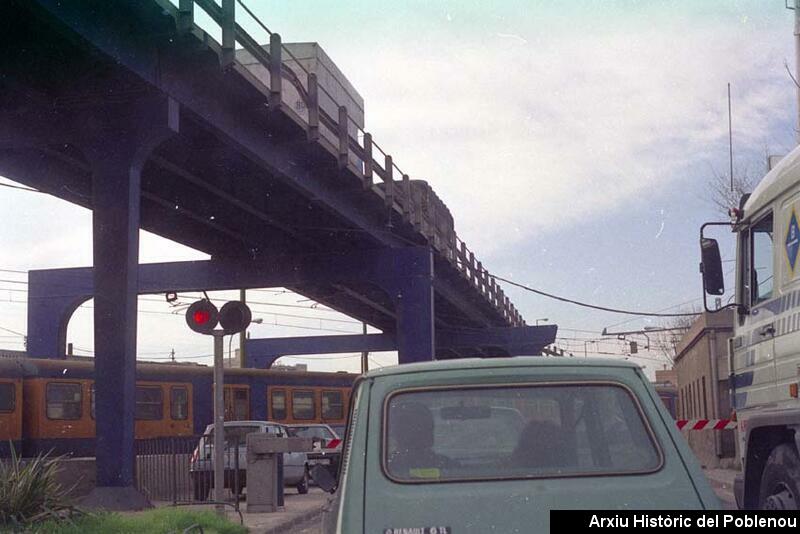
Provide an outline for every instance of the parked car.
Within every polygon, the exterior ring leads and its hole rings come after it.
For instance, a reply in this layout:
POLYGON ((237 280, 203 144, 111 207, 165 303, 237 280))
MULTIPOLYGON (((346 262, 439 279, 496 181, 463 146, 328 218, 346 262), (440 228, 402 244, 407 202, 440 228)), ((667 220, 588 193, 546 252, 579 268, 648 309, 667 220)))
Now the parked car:
MULTIPOLYGON (((247 484, 247 459, 246 436, 252 433, 268 433, 280 437, 288 437, 289 433, 287 427, 281 424, 267 421, 233 421, 224 423, 225 453, 225 487, 235 489, 238 482, 238 494, 247 484)), ((214 424, 209 424, 191 457, 190 472, 195 500, 205 500, 213 486, 213 476, 214 424)), ((300 494, 308 493, 309 473, 309 465, 307 453, 303 452, 283 453, 283 478, 284 486, 295 487, 300 494)))
POLYGON ((325 515, 325 531, 354 533, 416 531, 435 525, 442 532, 549 532, 549 509, 718 509, 719 503, 690 450, 654 389, 637 366, 621 361, 533 357, 495 359, 465 359, 401 365, 373 370, 356 381, 339 483, 316 466, 311 473, 323 489, 334 491, 333 503, 325 515))
POLYGON ((337 473, 342 449, 342 440, 332 427, 326 424, 306 424, 304 425, 288 425, 289 433, 298 437, 311 438, 315 441, 314 451, 308 454, 308 461, 310 466, 319 465, 327 466, 332 473, 337 473))

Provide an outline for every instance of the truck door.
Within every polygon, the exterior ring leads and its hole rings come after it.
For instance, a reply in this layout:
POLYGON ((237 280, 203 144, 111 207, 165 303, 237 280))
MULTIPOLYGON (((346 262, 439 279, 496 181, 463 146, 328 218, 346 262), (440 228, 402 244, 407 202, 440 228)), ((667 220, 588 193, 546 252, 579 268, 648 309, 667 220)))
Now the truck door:
POLYGON ((797 383, 800 360, 800 296, 800 228, 800 194, 794 194, 781 204, 780 211, 776 220, 777 275, 781 296, 781 319, 776 325, 775 350, 776 388, 774 401, 783 407, 797 407, 797 399, 790 395, 790 385, 797 383))
POLYGON ((781 316, 782 300, 775 289, 775 255, 773 216, 771 211, 756 219, 749 227, 740 233, 739 253, 739 290, 748 313, 738 313, 737 337, 734 341, 734 387, 735 391, 734 406, 737 410, 770 402, 774 399, 775 379, 775 337, 781 316))

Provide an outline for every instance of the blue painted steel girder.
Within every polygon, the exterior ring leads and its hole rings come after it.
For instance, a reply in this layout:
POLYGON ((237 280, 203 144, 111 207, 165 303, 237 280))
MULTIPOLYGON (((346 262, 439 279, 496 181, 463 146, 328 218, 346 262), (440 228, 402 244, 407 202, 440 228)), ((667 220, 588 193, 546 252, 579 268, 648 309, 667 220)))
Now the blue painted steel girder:
MULTIPOLYGON (((405 352, 413 361, 433 359, 433 300, 432 287, 433 273, 432 252, 427 246, 353 252, 348 254, 313 254, 298 256, 278 256, 273 260, 212 260, 143 264, 138 267, 138 294, 148 294, 176 291, 222 290, 261 287, 300 287, 309 284, 324 284, 369 283, 379 287, 396 303, 398 322, 406 325, 405 332, 398 324, 397 339, 407 339, 405 352)), ((93 268, 84 267, 33 271, 29 271, 28 314, 28 353, 34 357, 61 357, 65 354, 67 325, 71 315, 80 304, 94 296, 93 268)))
MULTIPOLYGON (((557 325, 510 327, 493 327, 481 329, 437 329, 435 339, 436 351, 448 351, 473 353, 477 351, 487 352, 493 356, 540 355, 543 348, 554 342, 557 330, 557 325)), ((280 357, 290 355, 321 354, 329 354, 353 352, 377 352, 398 350, 398 345, 393 335, 383 333, 372 334, 309 336, 262 339, 250 339, 246 340, 247 366, 257 368, 269 368, 280 357)))

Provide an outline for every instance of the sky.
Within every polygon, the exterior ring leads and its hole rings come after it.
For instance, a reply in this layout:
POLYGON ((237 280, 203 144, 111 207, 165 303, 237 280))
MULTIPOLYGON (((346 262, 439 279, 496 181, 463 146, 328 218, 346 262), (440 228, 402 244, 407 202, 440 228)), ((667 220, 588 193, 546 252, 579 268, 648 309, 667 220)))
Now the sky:
MULTIPOLYGON (((727 83, 731 84, 735 167, 762 173, 766 153, 785 154, 795 146, 795 88, 784 64, 794 65, 793 15, 780 0, 723 1, 412 1, 401 3, 329 0, 297 2, 250 0, 247 6, 286 42, 317 41, 365 99, 366 129, 412 179, 426 179, 453 212, 457 232, 492 273, 555 294, 600 305, 640 311, 690 311, 702 305, 698 245, 699 225, 722 217, 710 201, 709 182, 728 168, 727 83)), ((26 329, 25 276, 17 270, 91 265, 91 213, 46 195, 0 187, 0 301, 0 347, 21 350, 26 329), (59 220, 59 233, 52 232, 52 220, 59 220)), ((624 357, 626 345, 614 339, 598 342, 602 328, 632 330, 661 326, 666 321, 592 311, 542 297, 516 288, 504 287, 530 325, 541 319, 560 326, 558 344, 577 355, 624 357)), ((252 337, 358 332, 361 325, 299 296, 274 289, 250 294, 255 314, 265 322, 250 329, 252 337)), ((187 331, 181 314, 154 295, 140 300, 139 358, 167 358, 173 348, 176 358, 208 363, 212 340, 187 331)), ((206 258, 202 254, 142 232, 141 262, 206 258)), ((91 302, 74 314, 68 338, 88 356, 93 349, 91 302)), ((358 371, 357 355, 285 358, 285 363, 307 362, 314 369, 358 371)), ((645 351, 646 338, 637 336, 641 349, 635 360, 649 373, 667 363, 659 351, 645 351)), ((258 41, 267 42, 267 35, 242 13, 239 20, 258 41)), ((732 259, 732 236, 719 232, 725 259, 732 259)), ((373 354, 373 366, 396 363, 395 355, 373 354)), ((214 34, 207 20, 197 19, 214 34)))

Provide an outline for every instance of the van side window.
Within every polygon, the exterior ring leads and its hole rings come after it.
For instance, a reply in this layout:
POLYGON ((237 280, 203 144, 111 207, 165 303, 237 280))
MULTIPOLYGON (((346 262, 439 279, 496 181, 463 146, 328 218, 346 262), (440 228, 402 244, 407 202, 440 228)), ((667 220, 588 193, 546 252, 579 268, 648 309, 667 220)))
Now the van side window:
POLYGON ((47 384, 46 389, 46 415, 48 419, 61 420, 76 420, 81 419, 82 413, 82 404, 81 385, 77 383, 60 383, 52 382, 47 384))
POLYGON ((773 215, 770 213, 751 227, 751 237, 752 257, 750 266, 751 270, 750 280, 751 284, 751 300, 753 306, 772 298, 774 282, 773 226, 773 215))
POLYGON ((13 412, 15 408, 15 383, 0 383, 0 412, 13 412))

